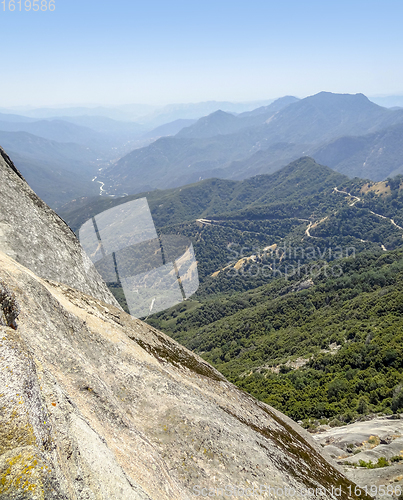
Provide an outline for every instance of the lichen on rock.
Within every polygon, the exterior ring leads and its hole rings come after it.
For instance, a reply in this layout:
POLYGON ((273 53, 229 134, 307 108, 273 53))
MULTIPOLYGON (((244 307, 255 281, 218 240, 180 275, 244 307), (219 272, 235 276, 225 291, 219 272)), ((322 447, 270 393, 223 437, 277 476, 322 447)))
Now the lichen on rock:
POLYGON ((0 499, 5 500, 27 500, 51 498, 61 500, 66 498, 57 480, 57 463, 55 459, 55 451, 51 436, 51 429, 47 411, 42 398, 34 363, 25 343, 15 330, 0 326, 0 499))

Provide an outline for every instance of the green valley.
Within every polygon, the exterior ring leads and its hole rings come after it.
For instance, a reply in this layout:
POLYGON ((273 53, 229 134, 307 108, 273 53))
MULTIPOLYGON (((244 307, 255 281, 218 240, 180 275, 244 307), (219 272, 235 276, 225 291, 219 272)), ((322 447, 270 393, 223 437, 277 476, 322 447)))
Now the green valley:
MULTIPOLYGON (((241 181, 211 179, 191 185, 164 191, 158 190, 119 199, 101 198, 63 216, 76 231, 89 217, 120 203, 146 196, 159 234, 179 234, 190 238, 195 248, 201 286, 195 295, 175 307, 150 317, 146 320, 202 356, 238 386, 297 420, 326 418, 335 421, 348 421, 368 412, 390 412, 403 408, 403 342, 403 237, 403 191, 400 177, 377 183, 357 178, 351 180, 305 156, 271 175, 263 175, 241 181)), ((121 291, 114 288, 113 293, 122 300, 121 291)))

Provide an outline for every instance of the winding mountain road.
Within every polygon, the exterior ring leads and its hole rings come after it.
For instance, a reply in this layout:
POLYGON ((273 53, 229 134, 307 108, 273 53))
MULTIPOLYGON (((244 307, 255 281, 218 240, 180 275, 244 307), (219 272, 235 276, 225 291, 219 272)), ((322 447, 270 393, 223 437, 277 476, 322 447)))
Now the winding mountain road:
POLYGON ((312 238, 316 238, 316 237, 311 235, 310 232, 311 226, 312 228, 313 222, 311 221, 309 221, 309 224, 305 231, 305 233, 308 237, 312 238))
MULTIPOLYGON (((319 221, 314 221, 307 219, 302 219, 298 218, 299 221, 309 223, 305 231, 305 235, 310 238, 318 238, 317 236, 313 236, 310 232, 313 226, 317 227, 321 223, 325 221, 328 218, 326 217, 319 221)), ((346 191, 340 190, 335 186, 333 189, 334 192, 347 195, 354 200, 348 206, 354 206, 357 202, 361 201, 361 198, 350 193, 346 191)), ((205 225, 223 225, 221 221, 200 218, 195 221, 205 225)), ((393 219, 374 212, 370 210, 370 213, 374 215, 383 219, 389 220, 396 228, 403 231, 403 227, 399 226, 393 219)), ((379 243, 383 251, 387 251, 387 250, 383 243, 379 243)), ((362 242, 367 242, 368 240, 359 239, 362 242)), ((101 188, 101 194, 102 192, 102 186, 101 188)))
POLYGON ((359 197, 355 196, 348 192, 339 190, 337 189, 339 188, 335 187, 333 189, 334 191, 339 193, 346 194, 351 197, 356 199, 350 204, 350 206, 354 206, 354 204, 362 200, 359 197))
MULTIPOLYGON (((400 230, 403 230, 403 227, 402 227, 397 224, 396 223, 393 218, 389 218, 380 214, 374 212, 374 211, 370 210, 370 213, 374 215, 383 219, 389 220, 394 226, 400 230)), ((355 206, 353 205, 362 199, 356 196, 355 196, 348 192, 339 190, 336 188, 338 187, 334 187, 334 191, 339 193, 346 194, 351 197, 356 199, 355 200, 354 202, 349 205, 351 206, 355 206)), ((387 251, 386 247, 382 244, 380 244, 381 247, 383 251, 387 251)), ((367 241, 365 240, 361 240, 362 242, 367 241)))

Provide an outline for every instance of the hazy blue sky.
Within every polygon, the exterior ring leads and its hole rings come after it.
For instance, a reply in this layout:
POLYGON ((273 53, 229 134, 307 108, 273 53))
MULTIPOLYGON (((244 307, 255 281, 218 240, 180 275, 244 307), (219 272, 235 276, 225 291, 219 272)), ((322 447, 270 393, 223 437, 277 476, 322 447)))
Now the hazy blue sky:
POLYGON ((291 94, 302 97, 324 90, 335 92, 364 93, 368 95, 403 93, 403 0, 363 1, 359 0, 283 1, 171 0, 112 0, 56 0, 56 10, 52 12, 4 12, 0 3, 0 106, 98 102, 104 104, 194 102, 206 100, 231 100, 239 101, 265 99, 291 94))

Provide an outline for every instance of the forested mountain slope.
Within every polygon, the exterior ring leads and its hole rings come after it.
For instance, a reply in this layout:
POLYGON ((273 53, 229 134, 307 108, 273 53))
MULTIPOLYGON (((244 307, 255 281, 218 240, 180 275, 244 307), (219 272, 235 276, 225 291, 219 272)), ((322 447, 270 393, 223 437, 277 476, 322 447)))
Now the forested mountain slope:
MULTIPOLYGON (((200 288, 192 298, 147 320, 204 357, 238 385, 297 419, 327 417, 347 420, 369 411, 393 411, 400 405, 399 392, 403 354, 399 346, 402 342, 401 303, 403 248, 403 193, 401 177, 378 183, 356 178, 352 180, 316 163, 311 158, 302 158, 269 176, 262 175, 240 182, 214 179, 167 191, 153 191, 136 197, 146 196, 159 234, 182 234, 193 241, 200 278, 200 288)), ((76 230, 88 218, 114 205, 127 201, 135 197, 98 201, 65 216, 76 230)), ((119 290, 114 289, 115 297, 122 299, 119 290)))

